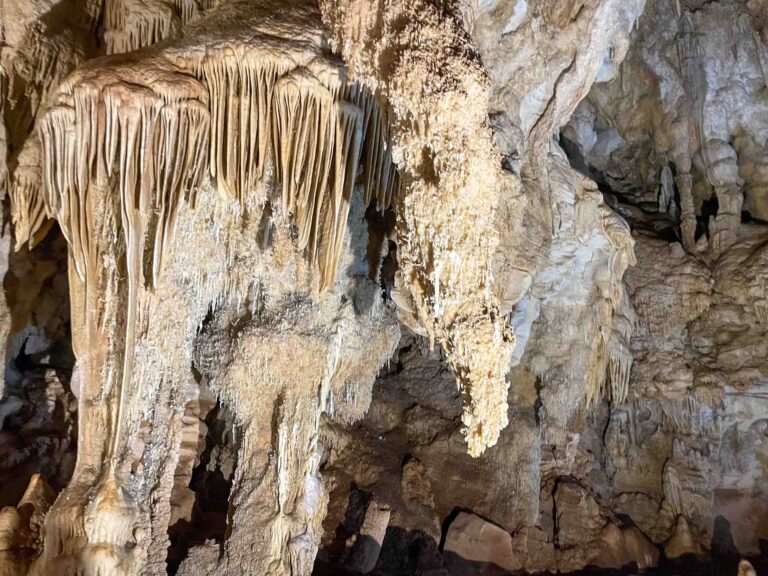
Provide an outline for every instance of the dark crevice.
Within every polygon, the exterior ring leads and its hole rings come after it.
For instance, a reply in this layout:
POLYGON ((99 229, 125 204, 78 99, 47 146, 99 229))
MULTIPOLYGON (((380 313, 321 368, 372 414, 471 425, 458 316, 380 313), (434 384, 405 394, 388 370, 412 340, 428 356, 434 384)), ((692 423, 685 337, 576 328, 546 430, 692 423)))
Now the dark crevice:
POLYGON ((741 223, 746 224, 754 224, 764 226, 768 226, 768 220, 764 220, 756 217, 751 214, 748 210, 743 210, 741 213, 741 223))
POLYGON ((354 482, 350 484, 348 499, 343 521, 335 528, 333 540, 321 549, 318 554, 318 563, 330 566, 339 566, 344 564, 347 549, 346 544, 348 539, 359 531, 364 521, 367 508, 373 498, 372 493, 360 489, 354 482))
MULTIPOLYGON (((679 230, 679 218, 674 217, 667 213, 659 210, 658 202, 639 202, 632 195, 624 194, 614 189, 606 175, 590 166, 581 153, 578 146, 571 142, 561 133, 559 137, 559 144, 565 152, 570 164, 573 169, 594 181, 597 185, 607 205, 626 220, 632 229, 641 231, 669 242, 679 242, 681 237, 679 230)), ((674 202, 679 211, 680 202, 679 193, 675 184, 674 189, 674 202)))
POLYGON ((230 505, 229 500, 235 471, 237 464, 237 446, 233 414, 225 407, 219 401, 206 417, 207 433, 204 447, 199 459, 199 464, 194 468, 189 486, 195 497, 190 519, 181 519, 168 528, 170 542, 167 559, 167 574, 175 574, 191 549, 212 539, 222 547, 230 529, 230 505))
POLYGON ((10 316, 10 330, 5 348, 4 394, 0 401, 0 487, 0 507, 17 504, 34 474, 39 473, 55 491, 60 491, 70 479, 76 458, 77 428, 77 399, 71 387, 72 376, 75 360, 71 343, 70 311, 66 242, 55 224, 32 252, 25 246, 9 255, 9 268, 4 279, 4 290, 10 316))
MULTIPOLYGON (((396 354, 397 356, 397 361, 394 367, 389 367, 383 375, 396 375, 402 373, 405 369, 403 361, 403 357, 408 355, 413 348, 413 344, 407 344, 399 349, 396 354)), ((387 367, 382 368, 386 369, 387 367)))
POLYGON ((558 143, 565 153, 572 168, 578 172, 598 182, 604 180, 601 173, 591 169, 587 162, 581 153, 578 146, 570 140, 561 132, 558 136, 558 143))
POLYGON ((274 233, 274 221, 273 223, 274 213, 272 204, 268 199, 264 204, 258 229, 257 242, 260 248, 265 251, 271 246, 274 233))
POLYGON ((395 242, 389 240, 389 249, 387 254, 384 258, 381 265, 379 276, 379 281, 386 298, 391 298, 391 292, 394 286, 395 276, 398 269, 397 252, 397 247, 395 242))
POLYGON ((555 550, 560 550, 559 535, 559 522, 557 508, 557 493, 562 479, 559 477, 554 480, 554 486, 551 493, 552 505, 553 538, 553 543, 555 550))
MULTIPOLYGON (((396 245, 391 239, 393 235, 396 219, 395 211, 391 209, 381 212, 372 204, 366 210, 365 215, 368 231, 368 244, 366 250, 366 259, 368 263, 368 272, 371 280, 380 282, 381 286, 386 289, 387 283, 393 281, 395 271, 390 269, 393 259, 393 249, 396 245), (382 249, 386 244, 388 249, 382 260, 382 249)), ((395 269, 396 271, 396 259, 394 259, 395 269)))

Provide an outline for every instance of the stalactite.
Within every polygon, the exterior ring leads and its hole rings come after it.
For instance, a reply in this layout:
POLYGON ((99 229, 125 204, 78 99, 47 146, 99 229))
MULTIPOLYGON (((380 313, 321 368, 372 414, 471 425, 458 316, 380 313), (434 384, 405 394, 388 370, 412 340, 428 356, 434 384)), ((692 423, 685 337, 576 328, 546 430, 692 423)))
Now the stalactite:
POLYGON ((328 186, 332 188, 331 171, 335 166, 334 145, 336 126, 333 97, 327 89, 317 86, 304 76, 295 75, 281 80, 279 89, 275 95, 274 132, 274 143, 276 172, 282 188, 282 202, 284 209, 292 213, 298 229, 298 242, 301 249, 308 248, 312 259, 317 257, 317 245, 320 240, 323 194, 328 186))
POLYGON ((705 409, 700 401, 690 392, 686 392, 683 397, 671 399, 663 399, 658 402, 659 409, 661 414, 660 425, 662 430, 674 433, 702 435, 703 434, 713 434, 719 437, 720 431, 720 423, 718 419, 706 418, 705 409))
POLYGON ((210 149, 211 175, 226 194, 243 202, 245 194, 251 191, 259 179, 263 177, 269 142, 272 99, 272 95, 278 76, 285 69, 269 61, 250 64, 243 58, 207 58, 200 64, 198 74, 206 84, 210 93, 211 126, 210 149))
POLYGON ((634 359, 630 348, 630 344, 638 319, 627 290, 623 287, 621 299, 617 307, 613 312, 611 332, 608 344, 609 391, 610 395, 609 399, 615 404, 623 404, 627 399, 629 392, 630 375, 634 359))
POLYGON ((308 250, 311 260, 318 260, 320 271, 320 285, 323 290, 333 283, 348 214, 350 201, 358 166, 362 135, 362 112, 350 103, 335 102, 330 92, 305 75, 291 75, 281 79, 275 90, 274 131, 274 145, 277 176, 282 185, 282 201, 284 209, 292 214, 298 230, 299 248, 308 250))
POLYGON ((704 133, 704 100, 706 81, 700 62, 702 56, 696 34, 695 25, 692 15, 689 11, 685 11, 682 15, 679 22, 678 52, 683 72, 686 92, 692 107, 692 116, 699 141, 706 171, 711 165, 708 152, 707 139, 704 133))
POLYGON ((364 113, 363 127, 364 139, 364 149, 362 154, 363 176, 363 184, 365 192, 365 204, 370 205, 375 199, 377 208, 381 213, 392 205, 400 190, 400 177, 392 158, 392 139, 387 114, 377 98, 361 87, 360 83, 354 83, 348 90, 347 99, 356 104, 364 113))
MULTIPOLYGON (((91 55, 94 46, 92 34, 102 3, 87 0, 76 2, 46 23, 28 27, 17 39, 4 38, 4 42, 11 41, 3 48, 2 67, 6 68, 0 75, 0 98, 7 109, 3 114, 8 130, 9 171, 7 181, 10 197, 11 218, 14 224, 15 247, 17 251, 26 243, 31 250, 44 237, 52 222, 47 218, 42 193, 40 153, 40 143, 35 133, 35 123, 48 105, 51 95, 71 71, 91 55)), ((7 16, 13 20, 13 9, 7 16)))
POLYGON ((125 53, 147 47, 178 34, 182 27, 195 21, 217 6, 218 0, 111 0, 104 5, 104 36, 107 54, 125 53))
POLYGON ((171 36, 178 27, 173 5, 162 2, 146 2, 139 0, 110 0, 104 4, 104 23, 105 29, 104 36, 107 54, 114 54, 130 52, 153 44, 171 36))
POLYGON ((632 354, 623 348, 618 348, 614 350, 611 350, 609 358, 610 382, 610 399, 616 404, 621 404, 628 398, 630 375, 631 369, 633 362, 632 354))
POLYGON ((334 282, 352 191, 361 163, 366 205, 374 201, 382 212, 392 205, 399 189, 399 178, 394 164, 387 123, 378 100, 358 84, 347 86, 340 79, 334 62, 314 66, 324 78, 324 83, 307 68, 296 68, 293 61, 266 56, 257 59, 246 56, 238 57, 231 50, 207 56, 192 66, 209 89, 211 110, 210 171, 223 193, 242 202, 263 178, 271 158, 276 182, 280 187, 283 210, 292 217, 297 229, 297 245, 320 270, 320 289, 328 288, 334 282))
POLYGON ((120 200, 124 236, 133 268, 128 272, 141 282, 141 253, 133 253, 145 233, 151 233, 151 284, 155 284, 162 269, 164 255, 172 241, 175 221, 182 200, 192 194, 201 181, 205 166, 209 116, 205 105, 207 95, 199 89, 190 89, 190 97, 168 89, 164 94, 153 93, 149 89, 137 90, 129 84, 119 82, 103 86, 92 78, 79 82, 74 78, 62 88, 63 101, 46 115, 40 127, 43 145, 44 193, 48 213, 57 219, 71 247, 78 274, 84 279, 89 265, 93 265, 90 247, 95 215, 89 212, 88 197, 92 188, 108 187, 110 179, 116 176, 120 200), (153 231, 147 229, 150 209, 158 215, 153 231))
POLYGON ((189 24, 206 12, 216 7, 218 0, 174 0, 174 5, 180 16, 182 25, 189 24))
POLYGON ((13 172, 13 179, 10 186, 11 215, 15 228, 15 248, 17 252, 23 245, 27 244, 30 250, 34 248, 40 237, 44 235, 50 223, 47 214, 41 189, 40 150, 39 140, 31 137, 25 144, 17 159, 17 165, 13 172))
POLYGON ((605 298, 596 303, 599 311, 596 315, 596 330, 592 338, 592 350, 586 372, 587 378, 584 399, 584 404, 587 410, 593 410, 607 394, 606 384, 610 375, 608 369, 610 365, 610 343, 612 312, 610 302, 605 298))
POLYGON ((463 422, 470 454, 477 455, 496 443, 500 432, 507 425, 507 373, 515 339, 505 325, 493 281, 492 261, 499 244, 496 212, 501 199, 519 184, 511 175, 502 173, 500 157, 488 128, 488 80, 472 57, 464 31, 445 22, 436 7, 427 2, 392 2, 382 5, 366 0, 320 1, 321 16, 328 27, 332 45, 343 55, 352 75, 373 91, 381 90, 391 106, 393 117, 389 122, 396 160, 405 184, 398 216, 398 259, 405 287, 410 291, 418 319, 432 341, 443 344, 464 396, 463 422))

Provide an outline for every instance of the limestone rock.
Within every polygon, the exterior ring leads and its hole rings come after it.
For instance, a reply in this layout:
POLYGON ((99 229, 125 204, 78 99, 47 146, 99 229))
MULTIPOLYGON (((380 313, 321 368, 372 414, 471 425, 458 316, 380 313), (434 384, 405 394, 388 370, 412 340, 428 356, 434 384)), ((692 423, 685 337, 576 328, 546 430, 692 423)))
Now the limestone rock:
POLYGON ((369 501, 359 533, 353 536, 346 544, 350 549, 348 565, 351 569, 366 575, 375 568, 390 518, 390 511, 388 507, 382 507, 374 501, 369 501))
POLYGON ((521 565, 512 548, 512 539, 511 535, 499 527, 472 514, 460 512, 452 521, 447 533, 443 552, 456 556, 455 563, 457 567, 451 574, 469 573, 462 568, 464 561, 480 564, 482 567, 478 569, 478 574, 492 574, 494 569, 501 569, 509 572, 519 569, 521 565))
POLYGON ((687 555, 696 555, 702 552, 701 547, 697 544, 692 535, 687 521, 684 516, 679 516, 673 533, 664 545, 665 555, 670 558, 677 558, 687 555))
POLYGON ((0 399, 0 574, 67 575, 245 574, 299 576, 371 573, 446 576, 448 574, 654 569, 662 550, 674 571, 688 561, 735 567, 756 560, 768 538, 768 4, 762 0, 5 0, 0 11, 0 341, 5 355, 0 399))

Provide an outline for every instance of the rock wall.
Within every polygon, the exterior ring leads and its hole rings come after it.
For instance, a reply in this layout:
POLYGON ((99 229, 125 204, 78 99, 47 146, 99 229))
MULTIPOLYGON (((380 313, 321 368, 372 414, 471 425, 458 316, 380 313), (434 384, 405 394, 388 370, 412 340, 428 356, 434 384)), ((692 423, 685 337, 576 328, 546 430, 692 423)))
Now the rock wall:
POLYGON ((506 300, 517 339, 510 375, 509 427, 488 454, 473 462, 453 449, 455 399, 439 395, 425 382, 439 380, 441 360, 409 342, 402 344, 399 367, 377 383, 371 410, 359 427, 342 431, 332 428, 326 475, 334 485, 320 566, 338 566, 340 538, 348 538, 351 494, 368 493, 391 508, 390 531, 381 548, 378 573, 492 574, 522 571, 573 571, 591 564, 607 569, 632 566, 717 574, 737 574, 741 555, 761 564, 765 548, 763 403, 764 384, 761 255, 767 232, 758 211, 760 146, 758 111, 764 102, 762 9, 758 2, 647 2, 645 6, 612 8, 617 28, 602 26, 603 35, 595 39, 579 15, 598 17, 590 3, 564 3, 558 39, 537 53, 536 34, 552 30, 552 11, 531 1, 466 6, 464 16, 494 80, 491 120, 505 163, 523 177, 524 193, 505 214, 523 219, 522 237, 505 237, 498 260, 500 277, 518 279, 506 300), (596 44, 605 49, 585 92, 558 99, 582 58, 596 44), (408 502, 405 486, 393 482, 415 458, 428 485, 426 513, 408 502), (562 60, 560 72, 533 91, 533 78, 547 76, 547 64, 527 67, 537 57, 548 64, 562 60), (540 116, 548 134, 536 142, 534 125, 540 116), (435 518, 444 521, 439 538, 430 528, 435 518), (565 102, 578 104, 557 116, 565 102), (517 50, 495 50, 516 42, 517 50), (556 144, 548 135, 561 130, 556 144))
POLYGON ((3 206, 0 246, 0 339, 6 346, 0 415, 0 574, 472 574, 664 567, 707 561, 730 575, 753 570, 743 558, 765 552, 768 399, 765 193, 765 7, 754 0, 485 0, 481 1, 259 0, 7 0, 0 8, 0 182, 3 206))

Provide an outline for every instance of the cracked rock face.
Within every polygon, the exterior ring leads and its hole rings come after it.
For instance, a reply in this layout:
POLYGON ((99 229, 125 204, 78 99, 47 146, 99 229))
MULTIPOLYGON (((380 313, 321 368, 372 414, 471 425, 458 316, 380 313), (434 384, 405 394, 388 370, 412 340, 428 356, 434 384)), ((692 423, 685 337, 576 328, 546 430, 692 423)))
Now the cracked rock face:
POLYGON ((768 333, 767 4, 758 0, 462 0, 453 4, 428 0, 6 0, 0 7, 0 342, 5 343, 0 420, 0 575, 254 574, 259 575, 418 574, 436 576, 611 570, 742 575, 761 573, 768 534, 768 333))

